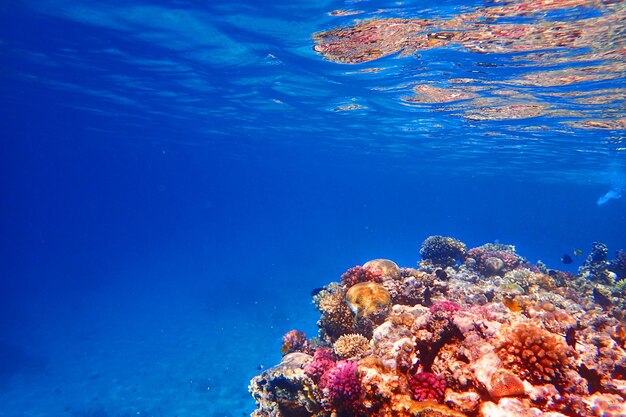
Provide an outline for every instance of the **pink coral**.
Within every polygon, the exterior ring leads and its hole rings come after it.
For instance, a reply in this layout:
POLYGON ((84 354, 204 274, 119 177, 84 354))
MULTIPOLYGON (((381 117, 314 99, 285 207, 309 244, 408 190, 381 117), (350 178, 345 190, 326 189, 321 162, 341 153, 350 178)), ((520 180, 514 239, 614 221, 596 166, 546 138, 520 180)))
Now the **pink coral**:
POLYGON ((443 400, 446 387, 446 382, 443 377, 431 373, 421 372, 412 376, 409 381, 409 387, 413 398, 418 401, 433 400, 441 403, 443 400))
POLYGON ((374 282, 382 282, 382 271, 376 267, 375 269, 365 268, 361 266, 356 266, 347 270, 341 277, 342 282, 348 287, 350 287, 358 283, 373 281, 374 282))
POLYGON ((312 379, 316 382, 319 381, 323 374, 328 370, 335 366, 334 354, 332 353, 330 349, 325 348, 321 348, 315 351, 313 361, 306 365, 304 369, 305 373, 312 379))
POLYGON ((309 349, 309 343, 304 333, 298 330, 291 330, 284 335, 283 338, 282 355, 298 351, 303 352, 307 352, 309 349))
POLYGON ((354 413, 358 413, 362 407, 361 401, 362 389, 357 367, 357 363, 353 361, 339 361, 335 366, 324 373, 319 382, 319 386, 323 395, 326 408, 354 413))
POLYGON ((442 311, 450 313, 452 313, 460 310, 460 306, 456 303, 451 301, 445 300, 437 302, 430 307, 430 313, 434 313, 438 311, 442 311))

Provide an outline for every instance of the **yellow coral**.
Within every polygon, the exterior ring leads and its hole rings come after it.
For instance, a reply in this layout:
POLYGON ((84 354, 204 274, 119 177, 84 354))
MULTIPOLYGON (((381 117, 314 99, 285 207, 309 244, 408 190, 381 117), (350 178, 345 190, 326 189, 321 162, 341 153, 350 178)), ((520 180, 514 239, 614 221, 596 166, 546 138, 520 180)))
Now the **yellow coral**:
POLYGON ((359 334, 347 334, 339 337, 333 346, 334 352, 340 357, 344 359, 354 358, 363 355, 369 349, 369 340, 365 337, 359 334))
POLYGON ((346 292, 346 301, 351 310, 358 316, 363 316, 368 317, 386 311, 390 305, 391 299, 389 292, 380 284, 372 282, 363 282, 353 286, 346 292))

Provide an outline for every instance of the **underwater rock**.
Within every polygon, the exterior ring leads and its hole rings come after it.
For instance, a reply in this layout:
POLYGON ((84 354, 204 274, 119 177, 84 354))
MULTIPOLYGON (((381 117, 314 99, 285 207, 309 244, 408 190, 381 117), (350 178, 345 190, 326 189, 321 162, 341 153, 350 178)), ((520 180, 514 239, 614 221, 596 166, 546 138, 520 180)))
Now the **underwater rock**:
POLYGON ((283 357, 282 362, 272 368, 268 369, 261 374, 253 378, 248 389, 257 403, 257 409, 252 413, 252 417, 281 416, 285 417, 307 415, 314 415, 321 410, 320 395, 316 385, 304 372, 304 366, 312 360, 312 356, 302 353, 291 353, 283 357))

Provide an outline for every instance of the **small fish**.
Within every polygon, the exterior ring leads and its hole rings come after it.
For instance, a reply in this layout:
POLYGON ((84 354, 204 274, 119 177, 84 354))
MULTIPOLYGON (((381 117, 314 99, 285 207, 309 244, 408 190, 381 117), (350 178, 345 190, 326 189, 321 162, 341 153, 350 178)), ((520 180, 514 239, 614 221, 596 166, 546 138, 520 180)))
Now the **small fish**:
POLYGON ((575 256, 579 256, 583 254, 583 250, 579 249, 575 249, 573 252, 574 257, 575 256))
POLYGON ((324 287, 317 287, 319 288, 314 288, 311 292, 311 296, 315 296, 320 293, 320 292, 324 290, 324 287))
POLYGON ((612 303, 610 299, 596 288, 593 289, 593 294, 594 300, 596 303, 604 308, 609 307, 613 304, 612 303))
POLYGON ((568 254, 564 254, 562 258, 561 259, 562 263, 568 265, 566 264, 570 264, 574 261, 573 260, 568 254))
POLYGON ((565 334, 565 338, 567 345, 575 349, 577 344, 576 333, 578 326, 577 324, 576 326, 572 326, 567 329, 565 334))

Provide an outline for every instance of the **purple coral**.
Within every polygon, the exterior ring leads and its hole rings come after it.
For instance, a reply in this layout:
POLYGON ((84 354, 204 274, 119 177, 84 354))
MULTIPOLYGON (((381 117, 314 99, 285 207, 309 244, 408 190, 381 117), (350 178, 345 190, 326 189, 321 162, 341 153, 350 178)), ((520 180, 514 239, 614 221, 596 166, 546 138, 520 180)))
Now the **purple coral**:
POLYGON ((312 379, 316 382, 319 381, 323 374, 328 370, 335 366, 334 354, 330 350, 326 348, 321 348, 315 351, 313 361, 306 365, 304 369, 305 373, 312 379))
POLYGON ((373 269, 366 268, 362 266, 356 266, 347 270, 341 277, 341 281, 348 287, 352 286, 359 283, 372 281, 375 282, 382 282, 382 272, 379 268, 373 269))
POLYGON ((446 387, 446 380, 441 376, 426 372, 422 372, 414 375, 409 379, 409 387, 413 399, 419 401, 432 400, 441 403, 443 400, 446 387))
POLYGON ((298 330, 291 330, 284 335, 283 338, 282 355, 298 351, 303 352, 307 352, 309 348, 309 343, 304 333, 298 330))
POLYGON ((324 373, 319 382, 319 386, 323 394, 325 405, 328 408, 357 414, 361 410, 362 406, 361 402, 362 390, 356 362, 352 361, 339 361, 335 366, 324 373))
POLYGON ((460 305, 452 301, 444 300, 442 301, 437 302, 430 307, 430 313, 434 313, 438 311, 442 311, 450 313, 452 313, 460 310, 460 305))

